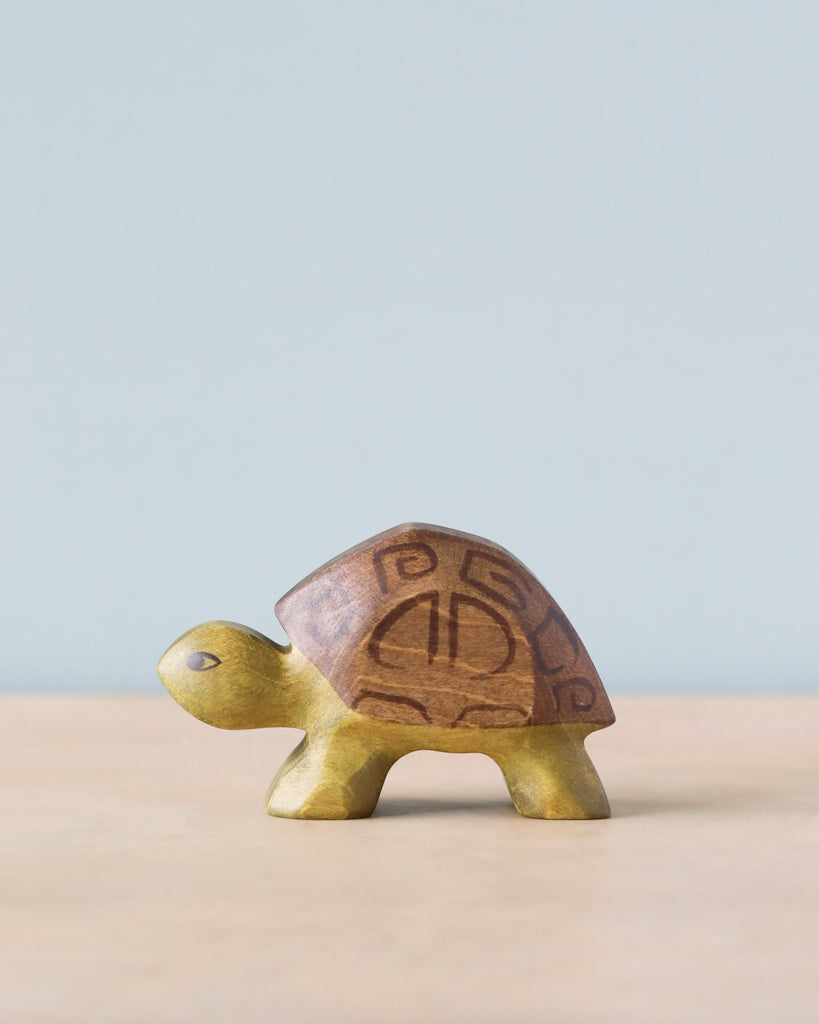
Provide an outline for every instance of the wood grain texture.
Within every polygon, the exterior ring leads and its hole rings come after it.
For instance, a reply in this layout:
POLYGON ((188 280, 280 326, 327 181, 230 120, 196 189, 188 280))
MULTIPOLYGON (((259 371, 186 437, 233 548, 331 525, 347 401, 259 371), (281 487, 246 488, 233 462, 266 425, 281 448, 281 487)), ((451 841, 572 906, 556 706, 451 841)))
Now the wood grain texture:
POLYGON ((583 745, 589 733, 613 722, 611 707, 585 648, 555 602, 529 572, 506 551, 476 537, 436 527, 409 524, 375 537, 318 570, 281 599, 276 610, 294 644, 284 648, 249 627, 227 622, 207 622, 188 631, 167 650, 157 669, 172 697, 198 719, 228 730, 291 725, 307 733, 276 775, 268 792, 268 812, 276 816, 320 819, 367 817, 374 811, 387 773, 397 760, 415 749, 486 753, 501 767, 516 808, 525 816, 545 818, 601 818, 610 814, 607 797, 583 745))
POLYGON ((559 606, 532 574, 505 549, 470 534, 423 524, 403 524, 345 552, 300 583, 279 601, 275 611, 291 640, 331 681, 346 705, 372 717, 409 724, 483 728, 580 722, 598 726, 610 725, 615 717, 598 675, 583 644, 559 606))

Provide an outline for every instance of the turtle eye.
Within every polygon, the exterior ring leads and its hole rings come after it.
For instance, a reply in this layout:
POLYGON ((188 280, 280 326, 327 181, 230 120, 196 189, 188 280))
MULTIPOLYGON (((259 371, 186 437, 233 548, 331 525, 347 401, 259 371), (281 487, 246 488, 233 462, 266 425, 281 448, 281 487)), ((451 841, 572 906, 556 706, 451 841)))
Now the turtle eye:
POLYGON ((198 671, 205 671, 216 667, 221 664, 220 659, 211 653, 201 651, 192 652, 187 658, 186 663, 191 670, 198 671))

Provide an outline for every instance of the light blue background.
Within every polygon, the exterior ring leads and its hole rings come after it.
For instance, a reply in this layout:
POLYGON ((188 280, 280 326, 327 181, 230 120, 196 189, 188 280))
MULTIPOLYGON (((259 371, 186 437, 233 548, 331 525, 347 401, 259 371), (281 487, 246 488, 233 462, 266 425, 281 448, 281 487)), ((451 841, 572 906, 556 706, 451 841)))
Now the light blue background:
POLYGON ((154 661, 181 631, 207 617, 240 619, 282 640, 272 609, 277 597, 318 564, 369 535, 410 518, 448 525, 493 538, 519 556, 554 594, 582 635, 609 691, 805 691, 816 688, 819 595, 817 354, 819 9, 815 3, 31 3, 3 3, 0 35, 2 420, 2 687, 11 690, 158 690, 154 661))

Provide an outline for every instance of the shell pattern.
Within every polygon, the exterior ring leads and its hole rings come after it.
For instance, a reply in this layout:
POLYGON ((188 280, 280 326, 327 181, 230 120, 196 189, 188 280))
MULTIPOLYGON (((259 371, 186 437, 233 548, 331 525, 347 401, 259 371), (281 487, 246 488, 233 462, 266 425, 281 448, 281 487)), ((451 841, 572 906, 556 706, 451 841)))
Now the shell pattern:
POLYGON ((579 637, 551 596, 518 560, 494 543, 461 532, 423 524, 405 524, 366 540, 314 572, 277 602, 276 613, 293 644, 319 668, 351 709, 378 719, 413 724, 452 727, 503 727, 563 723, 584 723, 603 727, 615 721, 613 711, 598 675, 579 637))

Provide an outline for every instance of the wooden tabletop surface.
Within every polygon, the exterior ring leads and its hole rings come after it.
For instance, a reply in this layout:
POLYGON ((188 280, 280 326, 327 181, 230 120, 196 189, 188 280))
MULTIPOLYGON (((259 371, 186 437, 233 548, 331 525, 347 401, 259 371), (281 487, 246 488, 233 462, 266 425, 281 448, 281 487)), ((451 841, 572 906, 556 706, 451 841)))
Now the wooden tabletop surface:
POLYGON ((416 1024, 531 1024, 816 1023, 819 1014, 819 697, 615 698, 618 723, 587 741, 614 808, 609 821, 557 822, 522 819, 513 810, 497 767, 481 756, 416 752, 393 768, 375 818, 348 822, 307 822, 270 818, 264 811, 264 792, 278 764, 300 736, 292 731, 223 732, 201 725, 164 696, 6 697, 0 699, 0 782, 4 823, 0 845, 0 1021, 97 1024, 186 1022, 416 1024))

